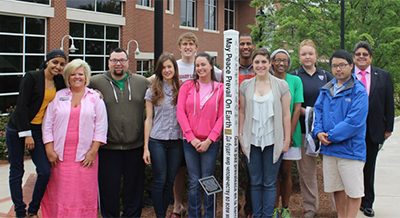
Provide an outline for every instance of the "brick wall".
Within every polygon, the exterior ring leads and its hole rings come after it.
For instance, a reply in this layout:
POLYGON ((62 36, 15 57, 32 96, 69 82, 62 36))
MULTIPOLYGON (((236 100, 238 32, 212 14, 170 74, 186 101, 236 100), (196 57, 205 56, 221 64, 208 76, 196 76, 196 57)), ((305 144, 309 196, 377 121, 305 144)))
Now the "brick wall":
MULTIPOLYGON (((220 33, 214 32, 204 31, 205 0, 197 0, 196 5, 197 10, 196 15, 196 27, 199 30, 188 30, 180 27, 181 19, 181 0, 174 0, 173 7, 173 14, 166 13, 167 5, 167 0, 164 0, 163 5, 164 7, 163 12, 163 50, 174 54, 177 59, 182 58, 178 49, 177 40, 182 33, 190 31, 197 35, 199 39, 199 52, 210 51, 218 52, 217 62, 222 68, 223 58, 223 43, 224 21, 224 1, 217 1, 217 30, 220 33)), ((127 44, 130 40, 134 39, 138 41, 141 52, 145 52, 154 53, 154 10, 148 10, 135 7, 138 1, 134 0, 124 1, 123 14, 126 19, 126 25, 121 27, 121 40, 120 45, 123 49, 127 49, 127 44)), ((66 18, 66 1, 52 1, 52 5, 55 10, 55 14, 54 18, 49 18, 48 23, 48 51, 61 46, 61 38, 69 33, 69 22, 66 18)), ((250 0, 236 1, 236 16, 235 25, 237 31, 250 33, 250 29, 246 27, 249 24, 254 24, 254 18, 257 10, 249 6, 250 0)), ((136 61, 134 53, 136 47, 136 43, 130 43, 130 70, 136 73, 136 61)), ((64 39, 64 51, 68 51, 68 39, 64 39)), ((154 0, 151 5, 154 9, 154 0)))
MULTIPOLYGON (((66 18, 66 1, 51 1, 52 3, 52 7, 54 7, 54 17, 48 19, 47 28, 48 29, 47 34, 47 52, 57 48, 58 50, 61 46, 61 41, 62 37, 68 34, 69 34, 69 22, 66 18)), ((68 45, 69 45, 68 41, 68 37, 67 36, 64 40, 64 51, 68 52, 68 45)))

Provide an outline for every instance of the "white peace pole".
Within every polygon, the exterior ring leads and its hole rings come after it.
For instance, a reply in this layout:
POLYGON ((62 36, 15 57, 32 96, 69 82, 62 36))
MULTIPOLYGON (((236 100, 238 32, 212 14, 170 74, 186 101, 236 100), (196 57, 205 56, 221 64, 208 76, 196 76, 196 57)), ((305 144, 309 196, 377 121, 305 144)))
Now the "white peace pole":
POLYGON ((238 87, 239 75, 238 76, 239 68, 239 61, 238 57, 239 51, 239 32, 234 30, 224 31, 224 86, 225 90, 224 95, 224 127, 223 150, 224 154, 223 159, 223 218, 238 218, 238 170, 239 164, 238 147, 239 149, 238 139, 239 93, 238 87))

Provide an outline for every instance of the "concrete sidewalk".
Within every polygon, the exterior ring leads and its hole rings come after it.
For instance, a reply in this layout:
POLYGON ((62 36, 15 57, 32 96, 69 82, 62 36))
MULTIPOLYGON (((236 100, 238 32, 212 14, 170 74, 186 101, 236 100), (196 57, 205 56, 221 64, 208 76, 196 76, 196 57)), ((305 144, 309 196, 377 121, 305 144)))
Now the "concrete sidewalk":
MULTIPOLYGON (((383 147, 378 156, 375 180, 375 189, 376 197, 374 205, 375 217, 380 218, 387 218, 400 217, 400 214, 397 213, 397 205, 400 201, 400 186, 398 185, 400 180, 400 118, 396 118, 395 127, 395 131, 392 135, 386 142, 383 147)), ((15 217, 15 214, 13 210, 13 205, 10 196, 8 181, 9 169, 9 165, 0 166, 0 217, 15 217)), ((24 193, 24 197, 29 201, 34 184, 36 180, 35 167, 30 159, 29 161, 25 161, 25 172, 23 180, 24 193)), ((365 217, 363 213, 359 212, 356 218, 363 218, 365 217)))
MULTIPOLYGON (((387 218, 400 217, 400 213, 397 212, 397 207, 400 202, 400 132, 400 117, 397 117, 395 123, 394 131, 392 135, 385 143, 378 156, 376 169, 375 176, 375 194, 376 196, 374 205, 375 217, 380 218, 387 218)), ((357 217, 367 217, 361 212, 359 212, 357 217)))
MULTIPOLYGON (((9 165, 5 165, 0 167, 0 217, 16 217, 13 208, 13 204, 11 200, 9 188, 9 183, 8 179, 9 175, 9 165)), ((24 201, 29 203, 36 178, 36 174, 35 167, 32 161, 29 160, 24 162, 24 166, 25 172, 23 179, 23 184, 22 182, 24 197, 24 201)))

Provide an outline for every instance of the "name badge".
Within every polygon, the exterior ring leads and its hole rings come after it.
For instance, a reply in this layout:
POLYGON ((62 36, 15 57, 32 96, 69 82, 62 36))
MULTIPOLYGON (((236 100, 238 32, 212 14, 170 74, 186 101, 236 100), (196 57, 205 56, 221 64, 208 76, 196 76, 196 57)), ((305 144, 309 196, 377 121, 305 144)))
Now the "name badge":
POLYGON ((69 97, 60 97, 60 99, 58 100, 63 101, 68 101, 69 99, 69 97))

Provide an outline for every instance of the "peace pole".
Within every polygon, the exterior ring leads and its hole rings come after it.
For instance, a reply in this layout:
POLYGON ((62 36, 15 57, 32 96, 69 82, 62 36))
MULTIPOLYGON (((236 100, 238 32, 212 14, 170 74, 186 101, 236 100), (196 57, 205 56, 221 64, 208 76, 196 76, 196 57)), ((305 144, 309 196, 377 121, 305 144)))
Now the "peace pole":
POLYGON ((238 83, 239 61, 238 57, 239 51, 239 45, 238 41, 239 37, 239 32, 234 30, 224 31, 224 90, 225 88, 224 97, 224 127, 223 150, 224 154, 223 159, 223 218, 238 218, 238 173, 239 161, 238 150, 239 146, 238 141, 239 91, 239 87, 238 83))

